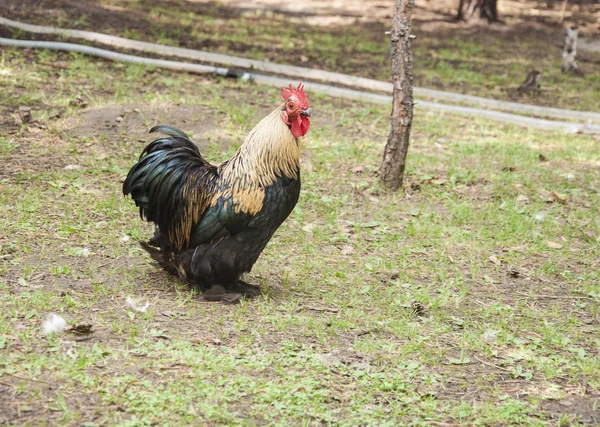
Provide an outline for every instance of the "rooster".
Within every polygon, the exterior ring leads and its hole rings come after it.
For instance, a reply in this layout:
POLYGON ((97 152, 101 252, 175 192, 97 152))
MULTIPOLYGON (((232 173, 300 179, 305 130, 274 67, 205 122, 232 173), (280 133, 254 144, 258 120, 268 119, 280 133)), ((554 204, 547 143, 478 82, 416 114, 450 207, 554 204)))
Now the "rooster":
POLYGON ((303 85, 300 83, 295 90, 292 85, 281 90, 285 101, 252 129, 241 146, 230 159, 218 165, 213 165, 203 158, 197 146, 180 130, 170 126, 154 126, 149 133, 159 132, 169 136, 154 140, 144 149, 138 161, 129 172, 123 186, 124 196, 130 195, 139 208, 142 219, 155 224, 155 235, 147 242, 139 243, 163 269, 202 291, 204 300, 231 303, 260 294, 260 287, 246 283, 239 277, 250 270, 275 232, 292 211, 298 200, 301 186, 299 166, 300 140, 309 131, 311 114, 303 85))

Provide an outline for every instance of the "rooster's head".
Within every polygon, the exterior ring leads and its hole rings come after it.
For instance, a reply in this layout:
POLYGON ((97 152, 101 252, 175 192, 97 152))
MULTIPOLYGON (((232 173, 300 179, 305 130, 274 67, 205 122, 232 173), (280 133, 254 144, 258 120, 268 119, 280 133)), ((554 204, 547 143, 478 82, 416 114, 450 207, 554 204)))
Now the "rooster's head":
POLYGON ((298 86, 295 90, 291 84, 289 85, 289 89, 285 88, 282 89, 282 95, 285 100, 282 110, 281 116, 283 121, 289 126, 293 135, 297 137, 302 137, 307 133, 310 127, 310 117, 311 115, 306 94, 304 92, 304 85, 300 82, 298 86))

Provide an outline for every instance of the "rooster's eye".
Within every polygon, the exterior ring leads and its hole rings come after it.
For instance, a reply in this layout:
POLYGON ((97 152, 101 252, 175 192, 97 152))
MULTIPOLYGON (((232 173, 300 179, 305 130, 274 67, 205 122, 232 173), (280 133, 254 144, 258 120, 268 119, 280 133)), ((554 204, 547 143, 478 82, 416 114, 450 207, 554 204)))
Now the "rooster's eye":
POLYGON ((288 106, 291 110, 292 109, 295 107, 294 103, 289 103, 288 106))

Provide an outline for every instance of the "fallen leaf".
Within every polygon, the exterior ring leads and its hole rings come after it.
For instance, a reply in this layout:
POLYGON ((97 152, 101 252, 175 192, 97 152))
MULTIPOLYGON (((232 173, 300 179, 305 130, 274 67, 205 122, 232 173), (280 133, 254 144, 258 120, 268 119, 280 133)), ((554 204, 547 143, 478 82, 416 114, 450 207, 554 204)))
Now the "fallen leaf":
POLYGON ((354 248, 350 245, 344 245, 341 250, 341 254, 344 255, 349 255, 353 253, 354 252, 354 248))
POLYGON ((582 230, 583 237, 586 242, 591 243, 597 241, 599 238, 594 231, 590 230, 591 229, 587 229, 583 231, 582 230))
POLYGON ((567 202, 567 198, 564 194, 558 193, 554 191, 550 191, 542 190, 541 195, 545 202, 550 203, 558 202, 562 204, 566 204, 567 202))
POLYGON ((364 223, 357 225, 361 228, 374 228, 379 226, 379 222, 375 221, 369 221, 371 222, 364 223))
POLYGON ((523 246, 513 246, 511 247, 505 248, 504 247, 503 252, 510 252, 508 251, 517 252, 521 252, 525 249, 524 248, 523 246))
POLYGON ((548 158, 542 154, 540 153, 538 157, 541 162, 547 162, 548 160, 548 158))
POLYGON ((547 241, 546 244, 548 248, 556 249, 560 249, 564 247, 563 246, 562 244, 550 241, 547 241))
POLYGON ((164 331, 158 329, 152 328, 149 332, 150 335, 156 338, 168 340, 170 340, 170 337, 164 333, 164 331))
POLYGON ((448 362, 451 364, 456 365, 465 365, 470 363, 471 361, 470 359, 465 357, 465 358, 458 359, 456 358, 448 358, 448 362))
POLYGON ((89 334, 93 332, 93 326, 90 324, 82 324, 78 325, 75 325, 68 329, 68 332, 80 335, 85 335, 89 334))
POLYGON ((178 316, 178 313, 176 311, 172 311, 169 310, 161 312, 161 316, 162 315, 166 317, 174 317, 178 316))
POLYGON ((362 173, 364 171, 364 167, 363 165, 359 165, 355 167, 352 170, 353 173, 362 173))
POLYGON ((312 232, 316 227, 317 226, 313 223, 309 223, 302 227, 301 229, 307 233, 312 233, 312 232))
POLYGON ((529 202, 530 199, 527 196, 523 195, 518 195, 517 199, 517 202, 525 202, 525 203, 529 202))
POLYGON ((567 199, 565 195, 558 193, 554 191, 550 191, 550 194, 552 198, 562 204, 566 204, 567 203, 567 199))
POLYGON ((494 255, 492 255, 487 259, 496 265, 501 265, 501 261, 494 255))

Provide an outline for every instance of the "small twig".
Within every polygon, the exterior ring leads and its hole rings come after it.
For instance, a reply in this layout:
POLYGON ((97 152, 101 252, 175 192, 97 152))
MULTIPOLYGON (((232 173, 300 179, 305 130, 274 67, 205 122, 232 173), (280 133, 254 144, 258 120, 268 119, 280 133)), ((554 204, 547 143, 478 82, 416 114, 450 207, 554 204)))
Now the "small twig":
POLYGON ((568 0, 563 0, 563 2, 561 6, 561 8, 559 20, 559 24, 563 25, 562 24, 564 21, 565 16, 568 2, 568 0))
POLYGON ((505 368, 499 366, 482 360, 476 356, 474 356, 479 362, 490 367, 491 367, 507 372, 513 372, 509 369, 505 368))
POLYGON ((339 308, 335 308, 325 307, 322 308, 304 305, 300 306, 300 308, 302 308, 314 311, 321 312, 326 312, 337 313, 340 311, 339 308))
POLYGON ((52 385, 52 383, 46 381, 29 378, 22 377, 18 375, 7 372, 4 372, 4 374, 6 374, 15 378, 20 379, 25 381, 29 381, 42 383, 50 385, 52 385))
POLYGON ((593 299, 592 297, 586 296, 582 296, 560 295, 540 295, 528 294, 516 292, 512 294, 533 298, 538 298, 557 299, 561 299, 565 298, 570 299, 593 299))

